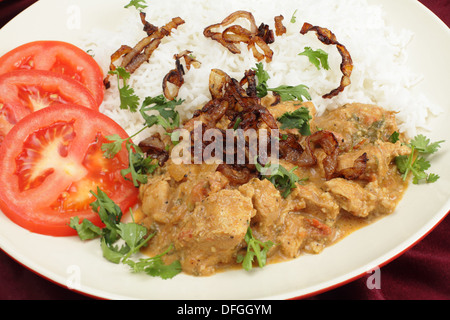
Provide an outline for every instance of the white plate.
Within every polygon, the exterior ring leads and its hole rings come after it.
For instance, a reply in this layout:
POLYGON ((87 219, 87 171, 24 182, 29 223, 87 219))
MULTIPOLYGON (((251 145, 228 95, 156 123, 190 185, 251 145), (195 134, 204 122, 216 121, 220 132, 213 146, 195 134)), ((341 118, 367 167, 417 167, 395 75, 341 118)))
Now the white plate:
MULTIPOLYGON (((396 27, 403 27, 413 31, 415 36, 408 48, 410 66, 414 72, 425 75, 425 80, 416 88, 426 94, 431 101, 445 110, 432 124, 433 132, 426 134, 434 141, 443 139, 447 141, 433 161, 433 170, 442 176, 436 184, 410 187, 394 214, 352 234, 337 244, 314 256, 307 255, 292 261, 268 266, 255 272, 233 271, 203 278, 180 275, 168 281, 130 273, 127 268, 112 264, 103 259, 98 242, 94 241, 83 243, 76 238, 56 238, 33 234, 17 226, 0 213, 0 247, 16 260, 44 277, 88 295, 108 299, 283 299, 306 296, 341 285, 393 259, 419 241, 445 217, 450 208, 450 152, 450 131, 446 127, 450 120, 450 101, 447 96, 450 85, 450 64, 446 63, 450 49, 450 32, 447 26, 417 1, 411 0, 370 0, 370 4, 382 4, 387 12, 387 22, 396 27)), ((78 44, 79 37, 90 28, 100 26, 105 28, 114 24, 120 17, 122 1, 115 4, 108 0, 40 0, 0 30, 0 55, 20 44, 37 39, 58 39, 78 44), (76 14, 82 19, 80 25, 68 19, 76 14)))

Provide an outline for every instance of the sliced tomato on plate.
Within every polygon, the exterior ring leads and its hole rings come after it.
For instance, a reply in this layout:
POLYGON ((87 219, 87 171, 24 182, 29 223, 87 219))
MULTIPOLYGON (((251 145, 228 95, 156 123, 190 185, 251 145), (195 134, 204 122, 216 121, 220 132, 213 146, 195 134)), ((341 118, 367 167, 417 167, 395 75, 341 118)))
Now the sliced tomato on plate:
POLYGON ((104 93, 103 76, 103 72, 95 60, 87 53, 76 46, 66 42, 58 41, 36 41, 24 44, 4 54, 0 59, 0 74, 15 70, 43 70, 50 71, 65 75, 82 83, 93 95, 98 105, 102 104, 104 93))
POLYGON ((0 148, 0 210, 17 224, 33 232, 47 235, 60 236, 73 235, 77 232, 68 226, 71 218, 77 216, 82 220, 87 218, 97 225, 102 225, 98 216, 89 205, 96 199, 89 191, 97 192, 97 186, 102 190, 126 213, 129 207, 137 203, 138 189, 129 181, 122 177, 120 171, 128 167, 128 154, 125 147, 112 159, 105 158, 100 146, 108 140, 104 136, 116 134, 127 139, 127 134, 118 124, 108 117, 96 111, 73 104, 61 104, 48 107, 32 113, 17 123, 6 136, 0 148))
POLYGON ((91 93, 82 85, 78 82, 67 77, 50 71, 30 70, 16 70, 0 75, 0 143, 6 134, 21 118, 30 113, 55 104, 68 103, 76 104, 96 110, 98 110, 97 104, 91 93))

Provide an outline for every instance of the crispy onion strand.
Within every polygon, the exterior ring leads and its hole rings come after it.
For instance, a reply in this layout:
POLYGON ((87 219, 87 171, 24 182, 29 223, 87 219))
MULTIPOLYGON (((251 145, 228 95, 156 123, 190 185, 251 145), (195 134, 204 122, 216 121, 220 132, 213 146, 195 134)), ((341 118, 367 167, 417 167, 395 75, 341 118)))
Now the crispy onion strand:
POLYGON ((304 23, 300 32, 303 35, 310 31, 315 31, 319 40, 323 43, 327 45, 336 45, 338 51, 342 58, 340 68, 343 75, 341 79, 339 87, 324 95, 322 97, 326 99, 332 98, 337 95, 344 90, 344 88, 350 85, 351 83, 350 77, 353 69, 353 62, 349 52, 348 51, 345 46, 338 42, 335 35, 329 30, 318 26, 314 26, 308 23, 304 23))

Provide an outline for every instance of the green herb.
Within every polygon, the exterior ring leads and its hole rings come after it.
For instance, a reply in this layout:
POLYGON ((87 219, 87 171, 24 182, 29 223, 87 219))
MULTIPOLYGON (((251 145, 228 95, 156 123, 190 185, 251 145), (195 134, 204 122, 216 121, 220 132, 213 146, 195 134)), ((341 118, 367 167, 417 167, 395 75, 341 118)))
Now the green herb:
POLYGON ((69 225, 72 228, 76 230, 81 240, 88 240, 93 239, 99 236, 101 236, 102 232, 101 228, 93 224, 90 220, 86 219, 84 219, 80 224, 79 222, 79 218, 78 216, 71 218, 69 225))
POLYGON ((164 255, 169 253, 173 248, 171 244, 168 249, 161 254, 151 258, 141 259, 136 262, 129 259, 124 262, 130 266, 135 273, 144 272, 152 276, 158 276, 164 279, 168 279, 173 277, 181 272, 181 265, 178 260, 169 265, 165 265, 161 259, 164 255))
MULTIPOLYGON (((142 132, 142 131, 155 125, 160 125, 166 130, 172 130, 180 126, 180 118, 179 113, 175 111, 175 107, 183 102, 182 100, 167 101, 163 95, 155 97, 146 97, 139 110, 145 122, 143 128, 131 136, 123 139, 117 134, 106 136, 109 142, 102 144, 101 148, 106 158, 113 158, 122 148, 124 142, 127 149, 129 158, 129 167, 121 171, 122 176, 127 180, 126 175, 131 174, 131 180, 136 187, 143 183, 147 183, 147 175, 152 173, 157 168, 158 164, 153 162, 153 159, 146 157, 139 147, 131 142, 131 138, 142 132), (150 115, 146 112, 158 113, 150 115)), ((178 135, 171 140, 179 139, 179 132, 178 135)))
POLYGON ((309 122, 312 118, 309 111, 306 107, 301 107, 293 112, 287 112, 277 119, 281 124, 281 129, 298 129, 300 133, 305 136, 311 135, 310 127, 309 122))
POLYGON ((132 112, 136 112, 139 104, 139 97, 135 94, 134 89, 127 84, 127 80, 130 78, 130 74, 122 67, 118 67, 114 70, 109 71, 109 74, 117 76, 118 85, 120 100, 120 108, 125 110, 129 110, 132 112), (122 78, 122 85, 121 87, 120 80, 122 78))
POLYGON ((395 142, 399 141, 399 132, 395 131, 396 132, 393 132, 389 138, 389 141, 392 143, 397 143, 395 142))
POLYGON ((255 68, 253 68, 253 69, 258 80, 258 83, 256 87, 258 97, 262 98, 262 97, 266 96, 268 92, 267 87, 267 82, 270 78, 269 74, 265 71, 262 63, 257 63, 255 68))
POLYGON ((126 180, 130 180, 126 176, 131 173, 131 180, 136 188, 140 186, 138 185, 147 183, 148 179, 148 175, 154 172, 158 166, 158 162, 152 158, 146 156, 138 146, 127 142, 126 146, 129 156, 129 168, 121 170, 121 174, 126 180))
POLYGON ((242 121, 243 120, 239 117, 238 117, 235 122, 234 127, 233 125, 233 130, 237 130, 239 126, 239 125, 242 121))
POLYGON ((271 91, 279 95, 282 101, 290 101, 294 100, 303 101, 303 97, 307 99, 307 100, 311 100, 311 97, 308 91, 308 87, 304 85, 291 86, 287 85, 282 85, 275 88, 268 88, 267 82, 270 78, 269 74, 263 69, 263 63, 257 63, 255 68, 252 69, 254 70, 258 81, 256 88, 258 97, 262 98, 267 95, 268 91, 271 91))
POLYGON ((300 85, 294 86, 282 85, 278 87, 274 88, 269 88, 266 90, 272 91, 280 95, 282 101, 291 101, 293 100, 304 101, 302 97, 306 98, 307 100, 311 100, 311 97, 307 89, 310 89, 306 86, 301 84, 300 85))
POLYGON ((104 153, 104 157, 109 158, 113 158, 122 149, 122 145, 125 141, 126 148, 128 152, 129 162, 129 168, 121 170, 121 175, 126 179, 132 181, 137 188, 142 183, 147 183, 147 175, 153 173, 158 166, 158 163, 154 163, 154 159, 147 157, 137 145, 132 143, 131 139, 134 135, 123 140, 118 134, 105 137, 111 142, 102 144, 101 149, 104 153), (129 174, 131 174, 131 180, 126 177, 129 174))
POLYGON ((303 55, 309 58, 309 60, 319 71, 321 66, 326 70, 330 69, 328 62, 328 53, 321 49, 314 50, 310 47, 305 47, 303 52, 298 55, 303 55))
POLYGON ((410 156, 404 155, 395 157, 395 162, 400 173, 403 173, 403 180, 406 180, 409 173, 413 174, 413 183, 418 184, 421 182, 431 183, 435 182, 440 178, 439 175, 432 173, 428 174, 426 171, 430 168, 431 164, 426 158, 426 156, 436 153, 440 147, 444 140, 438 141, 433 143, 423 135, 419 134, 411 140, 408 145, 411 150, 410 156))
POLYGON ((253 264, 255 257, 257 261, 260 268, 265 267, 267 258, 267 253, 274 244, 272 241, 263 242, 254 238, 252 231, 250 227, 248 227, 245 237, 245 240, 247 244, 247 250, 245 255, 237 255, 237 263, 242 263, 243 268, 247 271, 249 271, 253 268, 253 264))
POLYGON ((176 99, 168 101, 163 95, 161 95, 154 97, 147 97, 141 105, 140 112, 145 121, 145 125, 148 127, 152 127, 154 125, 161 125, 166 131, 176 129, 180 124, 180 118, 179 114, 175 109, 176 106, 184 102, 176 99), (159 115, 149 115, 146 113, 150 111, 157 111, 159 115))
POLYGON ((76 230, 81 240, 88 240, 100 238, 100 244, 104 258, 111 262, 118 264, 121 263, 129 265, 134 273, 142 271, 152 276, 158 276, 164 279, 172 278, 182 270, 178 260, 170 265, 166 265, 162 262, 161 257, 169 252, 171 248, 159 255, 152 258, 145 259, 141 259, 137 262, 131 259, 133 255, 138 253, 141 248, 147 245, 155 233, 150 234, 148 230, 143 226, 134 222, 125 223, 121 222, 122 214, 120 207, 111 200, 106 193, 97 187, 97 195, 92 190, 91 193, 97 198, 91 205, 93 211, 97 213, 105 226, 102 228, 94 226, 92 222, 85 218, 80 225, 78 216, 71 218, 69 226, 76 230))
POLYGON ((291 192, 296 186, 296 182, 306 181, 308 178, 301 179, 293 172, 299 167, 294 167, 289 171, 281 165, 272 165, 268 163, 263 167, 256 161, 255 163, 256 169, 278 189, 283 197, 283 198, 287 198, 291 192))
POLYGON ((296 21, 296 14, 298 10, 297 8, 292 15, 291 19, 290 20, 291 23, 295 23, 296 21))
POLYGON ((144 9, 148 7, 145 0, 131 0, 128 4, 124 6, 124 8, 128 8, 132 6, 133 6, 138 10, 144 9))

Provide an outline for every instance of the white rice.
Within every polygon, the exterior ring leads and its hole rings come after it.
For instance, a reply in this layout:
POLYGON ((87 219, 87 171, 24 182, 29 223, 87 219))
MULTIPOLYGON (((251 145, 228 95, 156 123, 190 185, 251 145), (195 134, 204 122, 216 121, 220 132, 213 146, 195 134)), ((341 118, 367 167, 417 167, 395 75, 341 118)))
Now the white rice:
MULTIPOLYGON (((246 47, 242 46, 242 53, 237 55, 231 53, 218 43, 203 36, 205 26, 220 22, 231 13, 237 10, 246 10, 252 12, 258 25, 263 22, 274 30, 274 17, 282 13, 287 31, 285 35, 277 37, 270 47, 274 52, 273 61, 268 64, 264 62, 264 67, 271 77, 267 84, 271 87, 303 84, 309 87, 310 94, 319 114, 326 110, 351 102, 372 103, 396 112, 401 131, 413 136, 418 128, 426 128, 426 117, 439 111, 430 104, 424 96, 412 89, 421 80, 421 76, 412 73, 407 65, 406 47, 414 35, 406 30, 394 30, 385 24, 382 7, 369 5, 365 0, 285 0, 281 1, 265 0, 233 0, 221 1, 187 0, 148 0, 147 20, 156 26, 162 26, 178 15, 186 22, 164 40, 151 57, 149 63, 144 63, 132 76, 129 83, 141 99, 162 94, 162 79, 175 65, 173 55, 188 49, 202 63, 199 69, 192 68, 186 72, 184 84, 177 97, 186 101, 177 108, 183 120, 190 117, 195 109, 202 107, 209 100, 208 79, 211 69, 218 68, 239 80, 243 77, 244 71, 254 67, 257 62, 246 47), (304 22, 330 29, 336 36, 339 42, 346 46, 352 56, 354 67, 351 78, 352 84, 334 99, 322 99, 322 95, 337 87, 342 75, 339 67, 341 60, 335 46, 322 45, 313 31, 301 36, 299 32, 304 22), (316 69, 306 57, 297 55, 307 46, 322 49, 329 53, 330 71, 316 69), (295 11, 296 23, 290 21, 295 11)), ((93 51, 97 60, 106 73, 110 62, 110 55, 123 44, 133 46, 145 36, 137 9, 123 8, 123 21, 117 21, 118 28, 114 30, 94 30, 86 36, 86 48, 93 51)), ((119 109, 119 100, 116 81, 112 78, 112 86, 106 93, 101 111, 117 121, 130 135, 142 128, 142 120, 139 114, 119 109)), ((150 133, 145 132, 136 138, 137 142, 150 133)))

